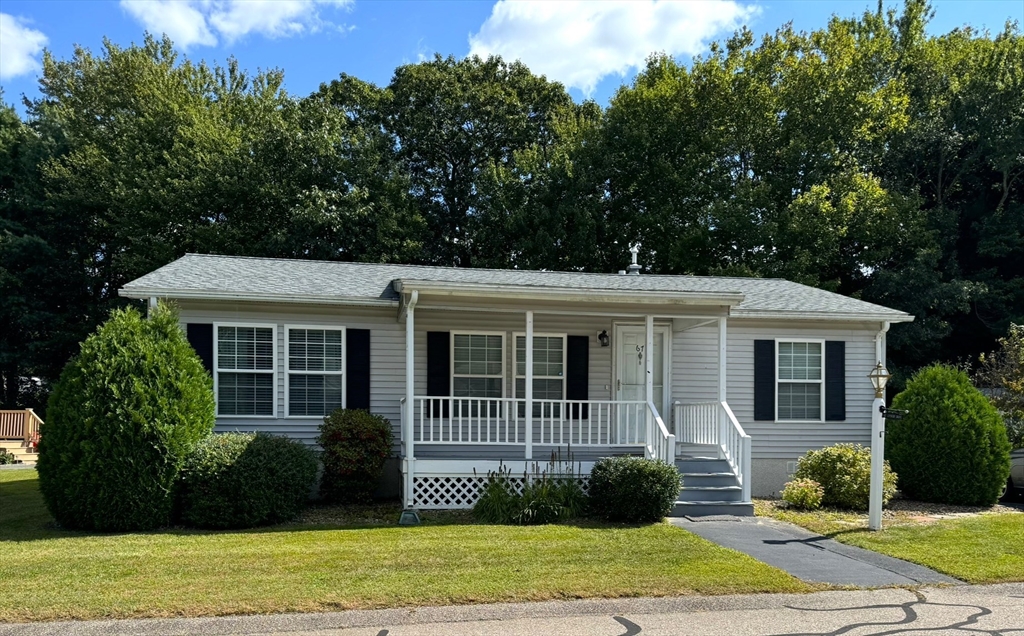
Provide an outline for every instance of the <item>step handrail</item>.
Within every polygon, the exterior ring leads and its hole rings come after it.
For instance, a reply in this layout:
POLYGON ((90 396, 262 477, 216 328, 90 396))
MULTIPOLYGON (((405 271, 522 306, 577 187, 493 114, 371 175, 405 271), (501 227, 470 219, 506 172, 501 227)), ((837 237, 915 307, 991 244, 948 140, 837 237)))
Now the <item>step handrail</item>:
POLYGON ((658 459, 674 465, 676 444, 676 436, 669 431, 664 421, 653 402, 648 399, 647 404, 648 415, 647 432, 647 442, 645 448, 645 454, 650 458, 658 459))
POLYGON ((675 403, 674 422, 677 435, 682 443, 714 445, 718 446, 722 457, 727 461, 743 490, 743 502, 751 501, 751 437, 745 431, 726 401, 689 404, 675 403))

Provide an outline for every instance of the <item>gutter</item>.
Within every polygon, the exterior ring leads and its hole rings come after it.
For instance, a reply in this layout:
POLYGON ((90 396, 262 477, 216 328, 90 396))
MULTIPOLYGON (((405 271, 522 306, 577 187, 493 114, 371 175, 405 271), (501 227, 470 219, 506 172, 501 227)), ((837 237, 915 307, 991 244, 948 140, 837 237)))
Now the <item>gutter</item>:
POLYGON ((200 290, 184 290, 161 288, 147 288, 135 287, 118 289, 118 296, 135 299, 147 299, 152 297, 189 300, 219 300, 251 302, 286 303, 298 303, 328 305, 395 308, 399 306, 399 300, 378 299, 354 297, 259 293, 206 291, 200 290))

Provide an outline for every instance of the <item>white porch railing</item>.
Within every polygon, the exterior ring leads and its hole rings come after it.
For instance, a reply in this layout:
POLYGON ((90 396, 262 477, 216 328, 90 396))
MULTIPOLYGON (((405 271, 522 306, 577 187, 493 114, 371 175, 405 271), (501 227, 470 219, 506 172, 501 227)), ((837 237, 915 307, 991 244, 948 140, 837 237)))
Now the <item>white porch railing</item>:
POLYGON ((647 419, 647 438, 648 442, 645 446, 645 456, 649 458, 658 459, 674 465, 676 444, 676 436, 670 433, 653 402, 649 401, 646 403, 647 419))
POLYGON ((717 445, 721 454, 736 475, 743 490, 743 501, 750 501, 751 491, 750 483, 751 463, 751 437, 746 434, 726 401, 691 404, 675 403, 674 423, 677 437, 680 443, 717 445))
MULTIPOLYGON (((527 440, 539 445, 608 446, 642 446, 659 427, 669 433, 663 422, 656 424, 657 412, 651 417, 651 405, 642 401, 556 400, 533 400, 531 417, 526 417, 526 400, 513 398, 474 398, 415 396, 411 415, 412 439, 415 444, 466 444, 525 445, 527 440)), ((657 443, 661 446, 668 442, 662 440, 657 443)), ((406 409, 403 402, 403 416, 406 409)))

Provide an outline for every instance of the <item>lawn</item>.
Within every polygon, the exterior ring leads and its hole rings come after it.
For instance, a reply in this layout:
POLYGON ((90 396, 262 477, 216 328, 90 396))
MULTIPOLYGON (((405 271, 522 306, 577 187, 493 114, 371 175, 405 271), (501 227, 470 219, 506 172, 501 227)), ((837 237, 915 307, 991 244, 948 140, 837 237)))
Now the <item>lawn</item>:
POLYGON ((570 598, 807 591, 812 588, 785 573, 739 553, 716 546, 666 523, 637 527, 592 524, 512 527, 471 524, 465 515, 429 515, 423 526, 402 529, 392 524, 350 525, 324 522, 324 515, 311 514, 305 523, 236 532, 204 532, 173 529, 159 532, 112 535, 88 534, 56 530, 40 498, 35 471, 0 471, 0 621, 46 620, 76 618, 216 615, 570 598))
POLYGON ((1024 515, 1018 512, 986 513, 949 519, 932 520, 916 515, 887 512, 882 532, 867 531, 867 515, 835 510, 804 512, 778 509, 767 502, 756 502, 756 514, 790 522, 839 541, 923 565, 956 578, 975 584, 1024 581, 1024 515))

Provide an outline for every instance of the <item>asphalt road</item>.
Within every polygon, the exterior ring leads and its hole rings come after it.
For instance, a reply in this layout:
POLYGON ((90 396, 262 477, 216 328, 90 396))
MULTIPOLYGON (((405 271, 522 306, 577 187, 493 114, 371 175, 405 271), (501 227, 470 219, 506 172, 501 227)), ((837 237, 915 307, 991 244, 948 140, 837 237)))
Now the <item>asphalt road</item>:
POLYGON ((802 595, 757 595, 578 601, 423 608, 413 609, 191 619, 166 619, 0 625, 0 634, 6 636, 83 636, 110 635, 169 636, 173 635, 220 636, 231 634, 251 636, 523 636, 794 635, 877 636, 899 634, 983 634, 993 636, 1024 635, 1024 583, 989 586, 959 586, 910 590, 898 588, 854 591, 836 591, 802 595))

